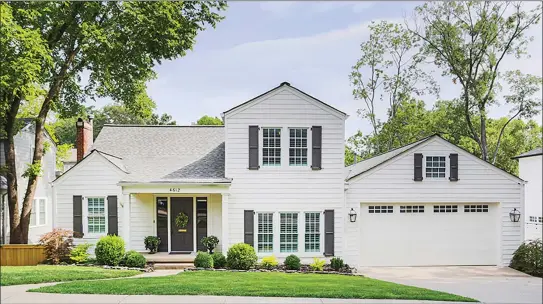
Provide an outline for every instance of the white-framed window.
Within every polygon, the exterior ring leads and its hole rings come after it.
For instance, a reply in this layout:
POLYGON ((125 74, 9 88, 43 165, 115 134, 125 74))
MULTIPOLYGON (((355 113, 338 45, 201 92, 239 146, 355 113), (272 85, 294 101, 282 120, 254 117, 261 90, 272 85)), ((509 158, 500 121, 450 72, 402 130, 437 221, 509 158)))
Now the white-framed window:
POLYGON ((415 206, 408 205, 406 206, 400 206, 400 213, 424 213, 424 207, 423 205, 417 206, 419 205, 415 206))
POLYGON ((298 213, 280 213, 280 252, 298 252, 298 213))
POLYGON ((428 178, 445 178, 446 172, 446 160, 445 156, 426 156, 426 165, 425 170, 427 179, 428 178))
POLYGON ((289 128, 289 166, 308 166, 308 128, 289 128))
POLYGON ((321 212, 306 212, 305 215, 305 252, 320 252, 320 243, 321 243, 320 239, 321 234, 320 233, 321 229, 320 226, 321 222, 320 218, 321 212))
POLYGON ((281 128, 263 128, 262 136, 263 140, 262 147, 262 166, 281 166, 281 128))
POLYGON ((32 207, 30 217, 30 226, 36 226, 45 225, 47 224, 46 209, 47 202, 46 198, 34 198, 32 203, 32 207))
POLYGON ((458 205, 434 205, 433 208, 434 213, 457 213, 458 211, 458 205))
POLYGON ((86 234, 105 234, 107 231, 107 212, 106 201, 105 197, 86 197, 87 204, 86 209, 86 234))
POLYGON ((390 206, 369 206, 368 209, 368 213, 393 213, 393 206, 389 205, 390 206))
POLYGON ((257 252, 273 252, 273 213, 258 213, 257 218, 257 252))
POLYGON ((488 205, 464 205, 464 212, 467 213, 475 213, 484 212, 488 212, 488 205))

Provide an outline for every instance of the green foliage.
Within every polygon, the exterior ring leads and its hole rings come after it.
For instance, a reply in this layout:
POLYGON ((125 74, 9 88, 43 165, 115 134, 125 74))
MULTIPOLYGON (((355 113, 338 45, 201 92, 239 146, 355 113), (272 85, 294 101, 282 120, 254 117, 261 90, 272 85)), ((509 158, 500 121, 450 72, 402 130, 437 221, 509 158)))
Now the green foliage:
POLYGON ((335 271, 339 271, 344 266, 344 262, 341 258, 337 257, 333 257, 330 261, 331 266, 335 271))
POLYGON ((140 253, 133 250, 127 251, 123 259, 123 264, 128 267, 144 268, 146 264, 146 258, 140 253))
POLYGON ((222 252, 214 252, 210 255, 212 256, 214 268, 219 269, 219 268, 223 268, 227 265, 227 261, 226 258, 222 252))
POLYGON ((180 212, 176 217, 175 219, 175 223, 176 227, 182 229, 186 228, 187 225, 189 220, 188 216, 184 212, 180 212))
POLYGON ((85 263, 87 262, 90 255, 88 252, 88 250, 91 246, 92 248, 92 244, 87 243, 83 243, 78 245, 70 251, 70 259, 74 262, 79 264, 80 263, 85 263))
POLYGON ((208 249, 209 253, 213 253, 213 251, 216 246, 219 242, 219 239, 215 236, 210 236, 202 238, 201 243, 208 249))
POLYGON ((514 253, 510 265, 511 268, 524 272, 531 275, 539 277, 543 277, 543 248, 541 239, 536 239, 538 240, 527 241, 520 245, 518 249, 514 253))
POLYGON ((69 144, 60 144, 62 145, 57 145, 56 160, 56 169, 58 170, 62 170, 64 166, 64 162, 68 159, 70 155, 71 149, 73 149, 73 145, 69 144))
POLYGON ((270 270, 274 268, 278 265, 278 261, 276 257, 274 255, 273 255, 262 258, 260 265, 263 268, 270 270))
POLYGON ((41 162, 35 162, 32 164, 28 163, 27 166, 26 170, 23 172, 22 176, 26 178, 32 178, 41 176, 43 173, 42 165, 41 162))
POLYGON ((285 258, 284 264, 287 269, 290 270, 299 270, 301 266, 300 258, 293 254, 291 254, 285 258))
POLYGON ((310 268, 314 271, 322 271, 326 262, 325 260, 317 258, 313 258, 313 263, 310 264, 310 268))
POLYGON ((156 253, 161 242, 160 238, 156 236, 148 236, 144 238, 145 249, 147 249, 151 252, 149 253, 156 253))
POLYGON ((73 246, 73 242, 72 231, 64 229, 55 228, 50 232, 46 233, 40 237, 39 244, 45 247, 45 253, 47 260, 54 264, 58 264, 63 261, 67 259, 73 246))
POLYGON ((243 243, 235 244, 228 249, 227 256, 227 266, 232 269, 248 270, 252 267, 254 267, 257 261, 257 256, 255 251, 253 247, 247 244, 243 243))
POLYGON ((95 253, 96 257, 98 263, 103 265, 118 266, 122 260, 124 256, 125 250, 125 245, 124 241, 121 237, 113 235, 108 235, 100 238, 96 245, 95 253))
POLYGON ((197 120, 196 124, 199 125, 222 125, 224 124, 222 119, 218 117, 208 116, 209 115, 205 115, 201 117, 201 118, 197 120))
POLYGON ((214 266, 214 261, 212 256, 208 253, 199 251, 196 256, 194 260, 194 265, 195 267, 206 268, 213 268, 214 266))

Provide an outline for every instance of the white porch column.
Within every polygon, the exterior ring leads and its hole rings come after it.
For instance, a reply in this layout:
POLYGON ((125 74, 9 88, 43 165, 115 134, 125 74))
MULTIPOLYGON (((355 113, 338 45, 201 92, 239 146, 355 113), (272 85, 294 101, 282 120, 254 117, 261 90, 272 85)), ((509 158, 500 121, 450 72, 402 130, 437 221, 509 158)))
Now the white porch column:
POLYGON ((222 249, 222 253, 226 255, 228 249, 229 239, 228 237, 229 233, 228 214, 229 208, 228 204, 229 194, 227 193, 221 193, 222 199, 222 206, 221 204, 222 212, 222 219, 221 217, 222 225, 222 238, 220 241, 222 245, 221 247, 222 249))
POLYGON ((130 250, 131 248, 130 235, 130 210, 131 194, 124 194, 122 195, 123 207, 123 236, 125 241, 126 249, 126 250, 130 250))

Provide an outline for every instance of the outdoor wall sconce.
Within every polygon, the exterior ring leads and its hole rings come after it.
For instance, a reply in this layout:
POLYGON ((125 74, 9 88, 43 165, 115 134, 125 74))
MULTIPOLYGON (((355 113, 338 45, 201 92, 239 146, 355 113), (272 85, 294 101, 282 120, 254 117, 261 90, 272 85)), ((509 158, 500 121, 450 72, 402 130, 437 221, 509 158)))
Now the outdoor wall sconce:
POLYGON ((512 212, 511 210, 510 214, 509 212, 510 220, 513 222, 519 222, 520 218, 520 213, 515 207, 512 212))
POLYGON ((350 222, 356 222, 356 220, 357 214, 353 208, 352 207, 348 214, 350 219, 350 222))

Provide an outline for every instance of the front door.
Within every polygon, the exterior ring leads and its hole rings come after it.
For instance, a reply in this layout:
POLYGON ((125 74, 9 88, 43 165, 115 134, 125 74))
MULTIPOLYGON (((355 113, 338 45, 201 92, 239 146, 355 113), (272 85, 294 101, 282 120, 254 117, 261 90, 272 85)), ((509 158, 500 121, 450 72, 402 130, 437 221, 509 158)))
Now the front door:
POLYGON ((179 253, 190 253, 194 251, 194 240, 193 231, 194 227, 193 212, 193 197, 171 197, 170 204, 171 240, 171 251, 179 253), (186 227, 178 227, 176 224, 176 219, 180 213, 184 213, 188 218, 188 222, 186 227))

